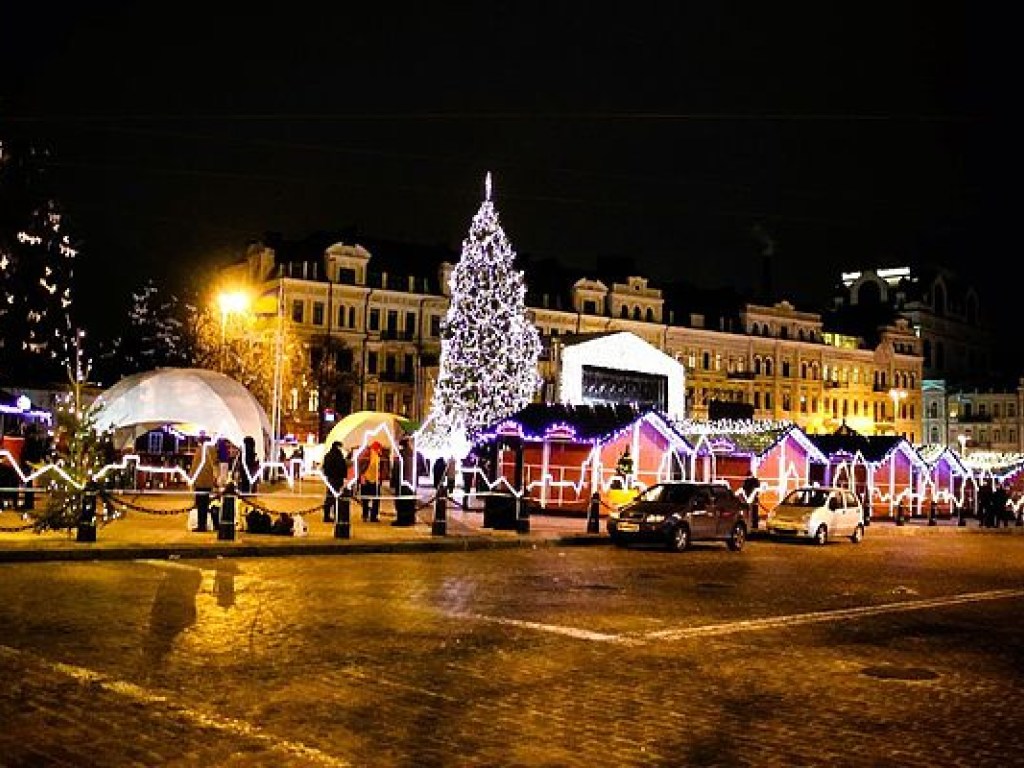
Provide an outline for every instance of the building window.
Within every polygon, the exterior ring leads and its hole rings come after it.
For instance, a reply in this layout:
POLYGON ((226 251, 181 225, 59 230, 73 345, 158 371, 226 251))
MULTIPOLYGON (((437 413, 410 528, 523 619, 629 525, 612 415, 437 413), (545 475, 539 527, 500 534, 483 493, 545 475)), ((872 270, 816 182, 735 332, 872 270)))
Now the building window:
POLYGON ((314 325, 319 326, 324 325, 324 314, 325 306, 323 302, 315 301, 313 305, 312 321, 314 325))
POLYGON ((582 308, 583 313, 588 314, 596 314, 596 302, 592 300, 585 300, 582 305, 583 309, 582 308))
POLYGON ((416 329, 416 315, 412 312, 407 312, 405 318, 405 330, 407 337, 411 339, 415 335, 416 329))
POLYGON ((377 411, 377 397, 376 393, 367 393, 367 409, 371 411, 377 411))
POLYGON ((368 330, 373 331, 380 331, 380 310, 375 308, 370 310, 368 324, 368 330))
POLYGON ((771 393, 767 392, 764 395, 765 410, 769 410, 772 409, 772 398, 771 393))
POLYGON ((654 316, 653 309, 647 307, 646 314, 646 322, 654 322, 654 316))
POLYGON ((303 323, 304 319, 304 301, 297 299, 292 301, 291 318, 294 323, 303 323))
POLYGON ((753 405, 755 409, 759 409, 760 407, 761 396, 759 391, 753 391, 753 405))
POLYGON ((395 310, 389 310, 387 313, 387 331, 392 334, 397 333, 398 327, 398 312, 395 310))
POLYGON ((348 312, 348 328, 356 328, 356 313, 354 307, 349 307, 348 312))
POLYGON ((378 356, 377 352, 368 352, 367 357, 367 373, 373 375, 377 373, 378 365, 378 356))
POLYGON ((395 401, 395 397, 393 393, 389 392, 385 394, 384 402, 385 404, 385 411, 390 413, 394 412, 395 401))
POLYGON ((338 307, 337 321, 338 328, 342 328, 346 327, 346 307, 342 305, 338 307))
POLYGON ((781 366, 781 373, 782 377, 788 378, 790 375, 790 365, 789 361, 782 361, 781 366))
POLYGON ((435 338, 440 336, 440 329, 441 317, 437 315, 432 315, 430 319, 430 336, 435 338))

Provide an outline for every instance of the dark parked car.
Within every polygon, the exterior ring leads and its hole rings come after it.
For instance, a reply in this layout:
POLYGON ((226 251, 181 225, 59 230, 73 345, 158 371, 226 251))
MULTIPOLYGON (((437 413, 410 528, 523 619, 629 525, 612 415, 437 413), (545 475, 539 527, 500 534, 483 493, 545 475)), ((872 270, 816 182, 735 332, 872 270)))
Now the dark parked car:
POLYGON ((681 551, 687 549, 692 541, 713 540, 726 541, 730 550, 739 551, 745 544, 748 527, 745 506, 729 487, 723 484, 679 481, 660 483, 645 490, 637 499, 620 510, 611 511, 607 523, 607 530, 612 542, 618 545, 633 543, 662 543, 672 550, 681 551))

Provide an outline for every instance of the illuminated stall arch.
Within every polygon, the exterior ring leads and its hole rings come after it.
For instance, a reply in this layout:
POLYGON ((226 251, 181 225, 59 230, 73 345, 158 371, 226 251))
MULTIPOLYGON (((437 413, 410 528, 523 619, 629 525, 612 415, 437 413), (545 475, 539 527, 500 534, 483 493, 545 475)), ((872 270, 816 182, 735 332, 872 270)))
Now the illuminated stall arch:
POLYGON ((543 508, 556 508, 584 513, 594 492, 606 497, 616 477, 616 464, 624 449, 629 446, 634 468, 624 482, 632 488, 642 488, 662 480, 687 478, 692 447, 663 414, 653 410, 640 410, 624 405, 575 405, 534 403, 487 429, 477 442, 476 452, 490 454, 491 471, 490 484, 530 498, 543 508))

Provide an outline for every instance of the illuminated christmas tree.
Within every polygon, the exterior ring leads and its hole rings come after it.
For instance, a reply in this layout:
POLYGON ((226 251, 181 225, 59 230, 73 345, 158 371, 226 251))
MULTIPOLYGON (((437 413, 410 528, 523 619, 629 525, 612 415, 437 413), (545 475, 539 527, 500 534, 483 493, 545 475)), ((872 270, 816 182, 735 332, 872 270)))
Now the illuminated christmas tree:
POLYGON ((441 329, 442 338, 439 374, 434 390, 431 412, 417 438, 417 449, 426 456, 445 455, 463 457, 468 445, 483 428, 519 410, 531 401, 540 384, 537 368, 540 347, 539 332, 526 315, 524 275, 513 268, 514 252, 499 222, 497 212, 491 198, 491 176, 486 177, 485 199, 473 219, 468 237, 463 241, 462 254, 450 277, 450 305, 441 329))

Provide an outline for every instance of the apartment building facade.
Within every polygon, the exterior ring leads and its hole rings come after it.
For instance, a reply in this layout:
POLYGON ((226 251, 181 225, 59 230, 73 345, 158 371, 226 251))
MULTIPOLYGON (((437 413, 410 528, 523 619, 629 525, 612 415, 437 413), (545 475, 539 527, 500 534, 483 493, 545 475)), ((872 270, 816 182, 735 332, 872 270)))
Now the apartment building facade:
MULTIPOLYGON (((879 330, 878 341, 868 348, 863 339, 826 331, 821 315, 798 310, 785 300, 771 305, 744 304, 730 317, 708 318, 699 313, 669 309, 662 289, 636 275, 608 282, 585 276, 567 286, 567 302, 554 302, 549 295, 528 296, 529 311, 543 338, 539 400, 557 400, 562 345, 573 335, 630 332, 682 363, 686 371, 686 400, 689 418, 707 418, 715 403, 745 404, 757 419, 791 420, 810 433, 830 433, 844 424, 866 434, 902 434, 913 442, 922 440, 922 359, 920 338, 903 318, 879 330)), ((319 252, 286 259, 265 244, 251 244, 243 261, 224 270, 223 281, 246 285, 252 292, 280 296, 278 321, 303 340, 313 370, 325 375, 282 393, 282 431, 306 439, 322 439, 332 419, 357 410, 385 410, 420 422, 428 412, 440 353, 441 324, 448 307, 448 279, 455 259, 414 259, 398 266, 360 246, 336 242, 319 252)))

